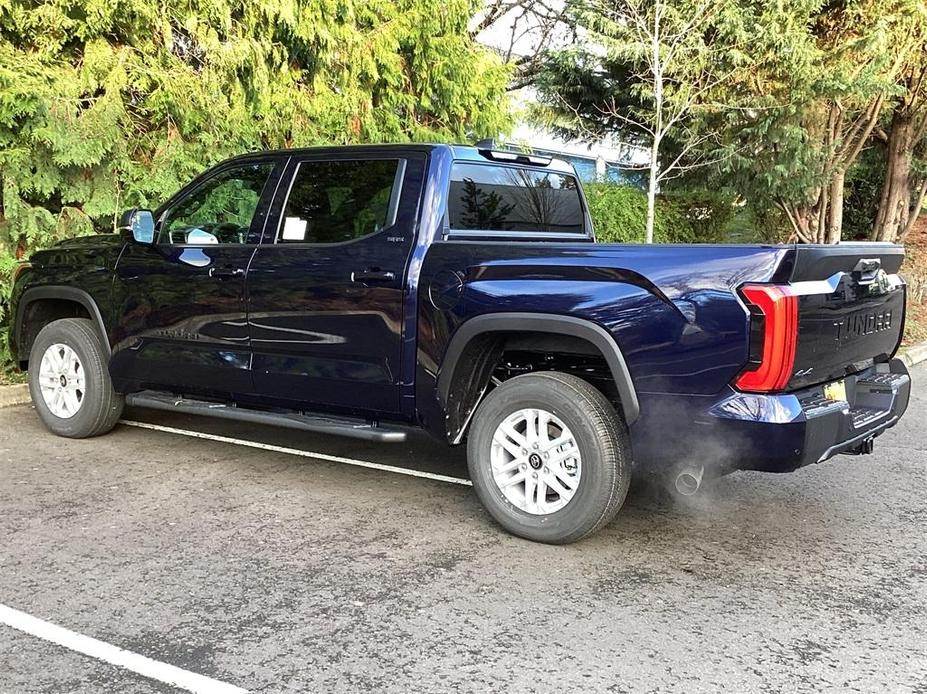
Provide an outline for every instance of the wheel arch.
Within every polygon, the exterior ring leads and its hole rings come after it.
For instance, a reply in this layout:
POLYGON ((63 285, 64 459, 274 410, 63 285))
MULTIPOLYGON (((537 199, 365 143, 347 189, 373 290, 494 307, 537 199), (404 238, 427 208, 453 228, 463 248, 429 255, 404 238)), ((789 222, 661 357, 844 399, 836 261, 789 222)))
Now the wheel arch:
POLYGON ((561 338, 586 345, 590 352, 601 355, 607 365, 619 397, 621 410, 626 424, 631 425, 640 415, 640 406, 627 363, 615 340, 606 330, 594 322, 572 316, 515 312, 505 312, 477 316, 466 321, 455 332, 449 344, 440 368, 437 381, 437 394, 446 416, 447 437, 453 443, 460 443, 472 415, 488 387, 494 366, 502 355, 509 337, 514 334, 537 333, 541 344, 547 342, 552 344, 561 338))
POLYGON ((69 317, 85 317, 92 321, 100 337, 105 354, 109 358, 111 351, 102 315, 93 297, 86 291, 75 287, 65 286, 42 286, 27 289, 18 303, 13 332, 18 362, 23 365, 27 364, 30 349, 41 327, 54 320, 69 317))

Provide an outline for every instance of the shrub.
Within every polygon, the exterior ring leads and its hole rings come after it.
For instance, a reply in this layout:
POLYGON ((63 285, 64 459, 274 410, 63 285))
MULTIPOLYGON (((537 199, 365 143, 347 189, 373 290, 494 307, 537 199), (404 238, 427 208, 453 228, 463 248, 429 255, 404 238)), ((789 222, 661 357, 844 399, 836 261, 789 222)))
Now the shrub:
POLYGON ((731 228, 740 210, 731 194, 707 190, 686 190, 667 193, 663 198, 666 204, 672 204, 683 221, 683 226, 678 235, 678 242, 699 243, 720 243, 730 241, 731 228))
POLYGON ((647 203, 646 195, 636 188, 606 183, 592 183, 584 185, 584 190, 597 239, 601 242, 624 243, 644 242, 647 203))
MULTIPOLYGON (((709 191, 683 191, 658 196, 655 212, 654 239, 656 243, 716 243, 724 240, 737 211, 731 196, 709 191)), ((645 236, 647 205, 647 197, 645 192, 635 187, 610 183, 591 183, 584 186, 598 241, 604 242, 627 243, 643 243, 645 236)))

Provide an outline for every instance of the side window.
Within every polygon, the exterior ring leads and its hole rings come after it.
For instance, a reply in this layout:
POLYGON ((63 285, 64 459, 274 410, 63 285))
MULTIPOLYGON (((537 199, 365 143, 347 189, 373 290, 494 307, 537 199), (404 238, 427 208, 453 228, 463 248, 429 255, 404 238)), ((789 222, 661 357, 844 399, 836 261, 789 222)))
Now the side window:
POLYGON ((574 176, 518 167, 460 163, 453 166, 449 194, 449 222, 452 230, 495 231, 519 231, 557 233, 583 233, 585 229, 583 209, 577 180, 574 176))
POLYGON ((393 201, 398 195, 402 170, 401 161, 396 159, 378 159, 374 160, 304 161, 300 163, 290 190, 276 241, 284 243, 337 243, 357 239, 379 231, 393 223, 394 207, 393 201))
POLYGON ((162 218, 159 229, 158 243, 180 245, 244 244, 248 242, 248 234, 266 182, 273 168, 272 163, 260 163, 240 166, 223 171, 192 192, 167 211, 162 218))

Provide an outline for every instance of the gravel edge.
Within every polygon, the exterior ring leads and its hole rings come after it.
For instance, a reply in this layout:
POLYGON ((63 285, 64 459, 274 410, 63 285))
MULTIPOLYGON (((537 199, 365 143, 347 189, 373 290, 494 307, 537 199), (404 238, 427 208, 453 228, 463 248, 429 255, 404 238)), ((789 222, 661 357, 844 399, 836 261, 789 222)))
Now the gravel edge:
POLYGON ((31 400, 28 384, 0 385, 0 408, 29 404, 31 400))
POLYGON ((900 352, 899 356, 909 368, 926 360, 927 360, 927 341, 925 341, 905 348, 900 352))

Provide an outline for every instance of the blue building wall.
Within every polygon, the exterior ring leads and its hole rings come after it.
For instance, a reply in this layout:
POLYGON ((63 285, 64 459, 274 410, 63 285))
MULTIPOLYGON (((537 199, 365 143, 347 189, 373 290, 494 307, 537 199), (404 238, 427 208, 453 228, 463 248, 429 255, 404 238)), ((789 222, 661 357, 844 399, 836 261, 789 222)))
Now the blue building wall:
MULTIPOLYGON (((554 157, 568 162, 572 164, 580 178, 584 182, 594 182, 599 180, 596 169, 596 156, 584 156, 566 153, 560 151, 537 148, 531 148, 532 152, 539 155, 554 157)), ((629 185, 638 185, 637 180, 632 176, 632 172, 622 169, 619 164, 612 162, 606 162, 604 180, 615 183, 621 183, 629 185)))

